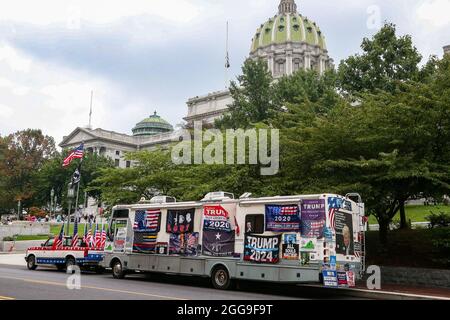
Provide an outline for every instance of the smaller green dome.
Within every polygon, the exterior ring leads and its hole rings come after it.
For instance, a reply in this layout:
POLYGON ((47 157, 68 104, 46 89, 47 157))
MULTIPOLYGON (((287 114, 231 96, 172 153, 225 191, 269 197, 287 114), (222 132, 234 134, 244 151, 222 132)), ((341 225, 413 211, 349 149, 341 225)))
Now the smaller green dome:
POLYGON ((150 136, 165 133, 173 132, 174 130, 172 125, 158 115, 155 110, 154 114, 143 120, 136 125, 132 130, 134 136, 150 136))

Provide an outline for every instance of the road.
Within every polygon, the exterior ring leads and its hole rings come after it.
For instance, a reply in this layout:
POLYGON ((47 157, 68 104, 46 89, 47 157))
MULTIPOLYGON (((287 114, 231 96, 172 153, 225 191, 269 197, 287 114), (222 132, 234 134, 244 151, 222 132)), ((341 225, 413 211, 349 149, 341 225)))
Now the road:
POLYGON ((80 289, 70 289, 66 286, 70 275, 63 272, 59 272, 52 268, 39 268, 35 271, 30 271, 21 266, 14 266, 0 265, 0 300, 118 300, 219 300, 223 301, 230 300, 256 300, 260 301, 289 300, 301 300, 319 298, 330 299, 348 299, 348 297, 327 296, 321 293, 313 293, 307 288, 300 288, 296 286, 273 284, 264 284, 249 282, 240 283, 238 291, 221 291, 211 288, 208 279, 153 274, 149 276, 141 274, 130 275, 124 280, 113 279, 111 274, 107 273, 100 275, 92 273, 82 273, 80 279, 80 289))

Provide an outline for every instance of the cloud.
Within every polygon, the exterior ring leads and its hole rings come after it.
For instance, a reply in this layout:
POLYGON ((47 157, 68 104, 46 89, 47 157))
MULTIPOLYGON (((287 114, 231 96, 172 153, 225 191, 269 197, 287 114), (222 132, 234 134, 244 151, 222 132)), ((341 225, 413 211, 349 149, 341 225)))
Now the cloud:
POLYGON ((20 55, 18 53, 14 48, 4 43, 0 43, 0 61, 5 63, 14 71, 25 72, 29 72, 31 64, 31 60, 20 55))
POLYGON ((13 114, 13 109, 10 107, 0 104, 0 117, 5 118, 11 118, 11 117, 13 114))
POLYGON ((429 24, 434 27, 440 28, 450 24, 450 0, 426 0, 417 6, 416 13, 418 19, 429 24))
POLYGON ((139 15, 151 15, 158 16, 171 21, 184 23, 190 21, 199 15, 200 11, 200 7, 196 5, 191 1, 183 0, 170 1, 164 0, 128 0, 124 2, 123 0, 79 0, 75 1, 47 0, 32 1, 26 0, 14 0, 3 6, 0 12, 0 21, 9 21, 39 25, 49 25, 55 23, 59 23, 71 25, 75 21, 87 21, 102 24, 106 24, 122 18, 139 15))
MULTIPOLYGON (((252 38, 258 26, 277 12, 278 0, 178 0, 174 1, 160 0, 42 0, 38 1, 16 0, 5 5, 0 12, 0 99, 0 134, 6 134, 29 127, 40 128, 59 142, 77 126, 85 126, 88 122, 90 91, 94 90, 93 126, 129 134, 135 124, 155 111, 176 126, 187 113, 186 102, 188 98, 225 88, 225 22, 230 21, 230 34, 231 78, 240 73, 241 64, 248 55, 252 38)), ((336 62, 358 51, 363 37, 371 37, 376 31, 367 28, 367 8, 371 5, 379 6, 382 20, 396 22, 400 34, 412 34, 415 43, 424 55, 441 52, 448 35, 441 16, 448 20, 445 4, 450 0, 375 0, 303 1, 297 0, 300 13, 317 22, 326 37, 329 52, 336 62), (437 23, 428 21, 442 19, 437 23)))

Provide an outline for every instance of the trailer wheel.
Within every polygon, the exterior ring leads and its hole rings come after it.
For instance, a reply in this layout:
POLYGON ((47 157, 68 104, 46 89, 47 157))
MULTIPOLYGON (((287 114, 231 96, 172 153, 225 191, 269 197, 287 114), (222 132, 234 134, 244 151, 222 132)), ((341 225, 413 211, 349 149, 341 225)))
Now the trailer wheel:
POLYGON ((221 290, 227 290, 230 288, 231 284, 231 279, 227 269, 223 266, 218 266, 213 270, 211 280, 212 278, 212 283, 214 287, 215 288, 221 290))
POLYGON ((34 255, 30 255, 27 260, 27 268, 30 270, 35 270, 37 269, 36 260, 35 256, 34 255))
POLYGON ((76 264, 76 260, 72 257, 67 257, 66 260, 65 264, 66 272, 69 272, 74 273, 73 266, 77 265, 76 264))
POLYGON ((113 276, 115 279, 124 279, 125 277, 125 272, 124 272, 122 264, 120 260, 116 260, 113 264, 112 266, 112 270, 113 276))

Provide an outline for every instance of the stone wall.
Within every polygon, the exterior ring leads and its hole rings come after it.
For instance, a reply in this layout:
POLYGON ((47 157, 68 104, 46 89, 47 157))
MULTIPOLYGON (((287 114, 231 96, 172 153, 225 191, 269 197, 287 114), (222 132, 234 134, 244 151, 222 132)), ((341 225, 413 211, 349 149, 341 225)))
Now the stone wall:
POLYGON ((450 270, 434 269, 409 268, 403 267, 381 267, 381 274, 382 284, 395 284, 416 286, 439 287, 446 288, 450 288, 450 270))
POLYGON ((42 243, 45 243, 45 240, 32 240, 30 241, 20 241, 16 242, 8 241, 0 241, 0 252, 11 252, 9 253, 25 252, 28 248, 33 247, 40 247, 42 243))
POLYGON ((0 225, 0 241, 5 237, 11 237, 15 235, 31 236, 34 235, 45 235, 50 234, 50 224, 46 223, 40 223, 22 222, 18 222, 11 225, 0 225))

